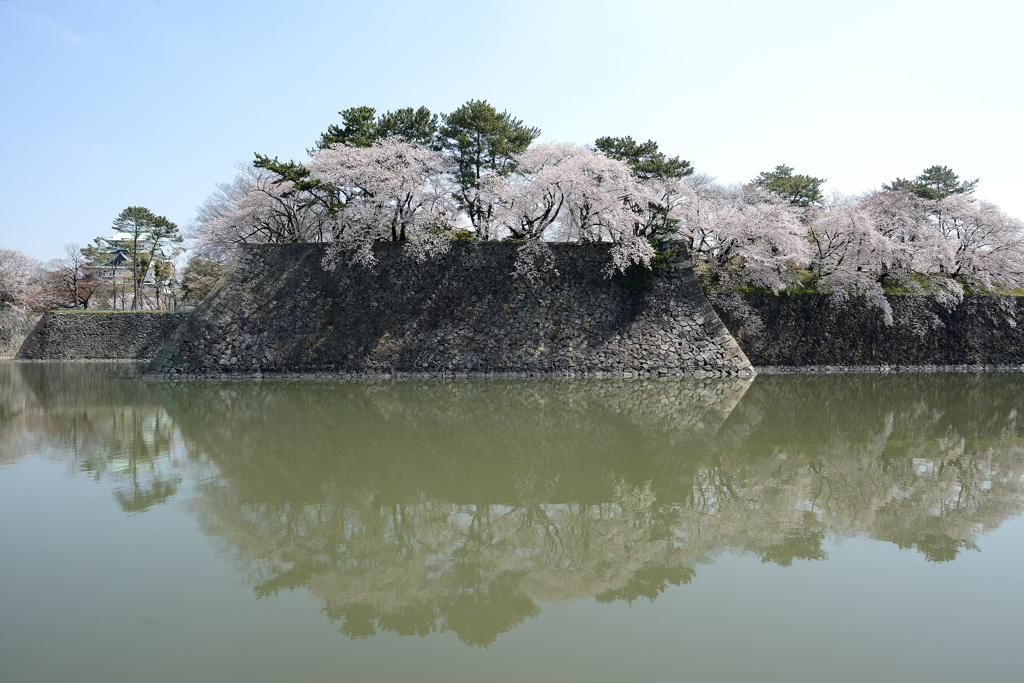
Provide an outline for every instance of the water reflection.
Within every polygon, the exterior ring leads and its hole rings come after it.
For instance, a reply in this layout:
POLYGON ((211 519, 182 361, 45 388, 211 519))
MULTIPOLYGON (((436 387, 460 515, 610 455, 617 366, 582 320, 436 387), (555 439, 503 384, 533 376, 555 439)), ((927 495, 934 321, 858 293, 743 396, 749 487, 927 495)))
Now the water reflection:
MULTIPOLYGON (((776 377, 755 384, 721 430, 714 444, 713 473, 729 483, 707 485, 711 497, 728 504, 758 504, 795 530, 796 515, 806 521, 805 510, 817 518, 816 526, 839 538, 863 535, 921 551, 929 561, 953 560, 962 549, 974 548, 975 538, 1021 512, 1024 460, 1017 415, 1024 378, 1018 374, 878 376, 776 377)), ((695 481, 695 493, 704 488, 695 481)))
POLYGON ((655 506, 655 488, 668 500, 684 495, 690 483, 675 454, 693 444, 708 442, 750 384, 746 382, 469 382, 287 383, 155 386, 186 438, 216 464, 222 476, 201 486, 195 509, 205 531, 218 539, 261 597, 304 585, 324 602, 324 611, 349 636, 365 636, 383 629, 405 635, 451 630, 467 643, 483 645, 540 611, 537 604, 598 595, 634 599, 668 580, 678 583, 690 577, 682 547, 671 541, 672 506, 655 506))
POLYGON ((171 498, 182 483, 181 463, 169 457, 174 439, 173 424, 164 408, 153 401, 152 393, 138 378, 145 366, 135 363, 0 363, 0 466, 12 464, 32 455, 40 455, 66 463, 70 471, 117 482, 113 495, 120 508, 129 513, 142 512, 171 498))
POLYGON ((90 366, 18 365, 2 365, 2 442, 6 459, 41 453, 65 459, 75 470, 118 481, 118 505, 132 513, 171 499, 188 479, 187 508, 260 597, 304 587, 322 601, 324 614, 352 638, 384 631, 410 635, 450 630, 468 644, 484 645, 540 612, 540 604, 594 597, 600 602, 653 600, 670 586, 686 584, 721 552, 740 550, 780 566, 827 559, 829 542, 862 535, 918 551, 925 561, 946 562, 977 548, 977 538, 1024 509, 1024 451, 1016 417, 1024 380, 1017 374, 784 377, 716 381, 301 382, 146 384, 131 378, 97 378, 90 366))

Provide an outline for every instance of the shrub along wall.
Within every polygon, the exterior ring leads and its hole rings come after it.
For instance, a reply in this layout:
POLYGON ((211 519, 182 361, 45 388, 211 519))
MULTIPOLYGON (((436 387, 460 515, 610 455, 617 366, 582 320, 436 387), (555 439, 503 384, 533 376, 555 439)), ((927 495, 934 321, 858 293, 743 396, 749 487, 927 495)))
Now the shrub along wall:
POLYGON ((1024 366, 1024 298, 988 296, 966 297, 958 307, 949 312, 929 296, 889 296, 888 300, 893 310, 894 325, 887 326, 879 309, 867 305, 863 297, 854 297, 843 303, 835 303, 829 295, 817 294, 712 294, 711 299, 724 322, 733 331, 754 367, 777 366, 892 366, 1024 366), (751 323, 750 312, 754 313, 764 327, 751 323), (744 314, 736 303, 744 304, 750 309, 744 314))
POLYGON ((267 373, 392 374, 444 376, 489 375, 589 375, 636 376, 750 374, 750 365, 696 283, 690 263, 681 256, 670 262, 653 286, 639 292, 630 291, 622 277, 607 278, 608 244, 553 244, 556 271, 535 282, 512 277, 517 245, 508 243, 454 244, 447 255, 419 264, 396 244, 375 244, 376 267, 349 266, 344 255, 336 272, 323 271, 324 244, 242 246, 224 278, 161 350, 149 371, 170 376, 247 375, 267 373))
POLYGON ((27 360, 92 359, 152 359, 178 326, 188 317, 189 313, 177 313, 146 311, 51 311, 43 315, 21 345, 15 358, 27 360))

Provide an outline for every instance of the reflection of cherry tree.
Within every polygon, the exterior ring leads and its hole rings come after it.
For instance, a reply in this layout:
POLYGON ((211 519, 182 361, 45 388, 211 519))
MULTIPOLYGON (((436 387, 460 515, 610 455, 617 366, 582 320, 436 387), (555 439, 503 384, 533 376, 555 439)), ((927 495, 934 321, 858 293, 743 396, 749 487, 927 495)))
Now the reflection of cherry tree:
POLYGON ((35 437, 30 425, 39 418, 33 414, 36 404, 35 398, 15 365, 8 363, 0 364, 0 465, 16 463, 33 452, 35 437))
POLYGON ((669 586, 688 583, 699 568, 724 552, 739 549, 781 566, 827 558, 826 541, 863 536, 918 550, 929 561, 947 561, 976 546, 977 537, 1024 510, 1024 475, 1015 409, 1020 387, 1015 378, 957 378, 959 393, 951 398, 945 377, 904 376, 885 378, 758 378, 710 441, 695 423, 680 427, 713 392, 713 382, 692 384, 692 394, 679 391, 686 383, 645 383, 640 396, 621 383, 369 383, 344 385, 347 400, 335 389, 314 390, 310 385, 222 385, 212 392, 177 386, 173 412, 188 433, 192 412, 206 421, 226 410, 245 419, 217 439, 205 439, 203 449, 223 474, 201 487, 196 508, 204 530, 217 539, 261 596, 305 586, 324 603, 324 611, 346 634, 455 632, 465 643, 485 644, 539 612, 541 604, 594 597, 600 601, 654 599, 669 586), (634 443, 653 446, 652 467, 633 469, 603 452, 623 447, 611 437, 629 424, 646 428, 634 443), (273 443, 282 427, 259 427, 268 410, 288 424, 290 405, 312 424, 343 413, 353 419, 343 435, 304 427, 282 433, 280 449, 273 443), (295 460, 293 453, 321 451, 330 442, 333 458, 295 460), (595 441, 564 441, 567 423, 581 434, 597 433, 595 441), (603 462, 612 474, 589 476, 603 462), (508 477, 512 486, 496 486, 493 480, 508 477), (475 477, 485 459, 487 478, 475 477))
MULTIPOLYGON (((773 421, 784 423, 798 415, 818 433, 808 441, 818 446, 778 444, 769 457, 737 457, 728 450, 729 434, 723 435, 716 474, 724 483, 709 487, 717 505, 724 499, 741 508, 753 500, 776 497, 789 503, 775 506, 779 513, 788 508, 790 519, 805 511, 813 514, 813 523, 836 538, 864 535, 920 551, 931 561, 953 560, 961 548, 973 548, 976 538, 1024 511, 1024 451, 1019 444, 1016 404, 1019 388, 1013 378, 959 378, 959 391, 954 405, 938 390, 944 377, 888 378, 895 387, 889 403, 873 411, 871 424, 837 420, 836 397, 808 390, 810 382, 796 383, 778 378, 762 391, 749 392, 739 411, 750 413, 751 420, 735 431, 739 439, 751 439, 751 432, 773 421)), ((843 378, 845 389, 853 395, 869 389, 874 379, 843 378)), ((823 392, 836 388, 834 378, 816 381, 823 392)))
POLYGON ((222 383, 198 385, 146 385, 133 380, 96 381, 83 366, 0 366, 4 456, 43 451, 96 478, 117 484, 117 501, 128 513, 145 509, 175 496, 185 475, 195 482, 196 497, 187 505, 260 596, 306 587, 348 636, 450 632, 469 644, 486 644, 539 612, 543 603, 594 598, 600 601, 654 599, 669 586, 684 584, 723 552, 740 550, 781 566, 827 558, 827 541, 861 536, 917 550, 927 561, 948 561, 977 546, 978 537, 1024 511, 1024 466, 1017 413, 1022 388, 1019 376, 763 377, 737 396, 736 382, 598 382, 222 383))
POLYGON ((232 501, 228 488, 214 485, 204 491, 198 510, 206 532, 226 540, 225 548, 246 572, 261 597, 304 585, 323 602, 325 614, 342 623, 342 632, 357 638, 383 630, 406 634, 453 631, 468 644, 486 645, 503 632, 540 613, 535 601, 554 602, 622 591, 646 566, 679 566, 683 559, 665 538, 656 537, 654 498, 649 488, 632 488, 620 483, 614 484, 611 502, 599 504, 459 505, 427 498, 382 507, 369 491, 357 492, 355 499, 343 499, 329 487, 322 504, 307 506, 251 506, 232 501))

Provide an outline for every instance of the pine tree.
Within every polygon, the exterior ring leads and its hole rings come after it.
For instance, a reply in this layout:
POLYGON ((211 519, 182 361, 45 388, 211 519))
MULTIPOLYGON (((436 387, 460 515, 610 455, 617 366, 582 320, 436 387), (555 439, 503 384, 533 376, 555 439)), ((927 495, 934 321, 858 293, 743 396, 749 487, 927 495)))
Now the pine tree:
POLYGON ((694 171, 689 161, 683 160, 678 157, 669 157, 658 150, 658 143, 651 140, 639 144, 629 136, 623 137, 611 137, 605 136, 595 140, 595 147, 607 156, 628 163, 639 180, 644 181, 658 178, 665 179, 676 179, 691 175, 694 171))
POLYGON ((897 178, 890 184, 883 184, 883 189, 890 191, 908 191, 924 199, 940 200, 955 194, 972 194, 979 180, 959 182, 959 176, 949 167, 935 165, 926 169, 913 180, 897 178))
POLYGON ((540 129, 526 126, 506 111, 500 113, 485 100, 471 100, 451 113, 443 116, 439 132, 440 147, 449 155, 455 167, 456 199, 482 237, 488 237, 478 231, 485 230, 493 208, 478 197, 481 179, 492 172, 503 176, 515 169, 514 156, 525 151, 540 134, 540 129))
POLYGON ((751 183, 756 186, 785 198, 793 205, 804 207, 822 204, 823 196, 820 187, 827 180, 800 174, 793 175, 793 168, 783 164, 777 166, 774 171, 762 172, 751 183))
POLYGON ((344 121, 342 127, 332 123, 317 143, 317 149, 324 149, 334 144, 343 142, 352 145, 362 147, 370 147, 377 138, 377 132, 376 109, 366 106, 348 108, 339 113, 344 121))

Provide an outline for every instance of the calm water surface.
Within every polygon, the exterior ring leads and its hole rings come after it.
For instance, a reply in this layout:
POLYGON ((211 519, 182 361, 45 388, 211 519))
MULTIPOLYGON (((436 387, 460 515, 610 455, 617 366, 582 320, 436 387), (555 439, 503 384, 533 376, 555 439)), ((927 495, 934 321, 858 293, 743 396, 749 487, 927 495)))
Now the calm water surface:
POLYGON ((1024 374, 762 377, 749 381, 553 380, 549 381, 211 382, 188 384, 145 382, 129 364, 21 364, 0 362, 0 681, 24 681, 1019 681, 1024 679, 1024 415, 1024 374))

